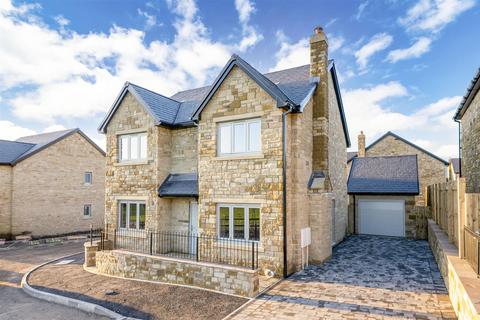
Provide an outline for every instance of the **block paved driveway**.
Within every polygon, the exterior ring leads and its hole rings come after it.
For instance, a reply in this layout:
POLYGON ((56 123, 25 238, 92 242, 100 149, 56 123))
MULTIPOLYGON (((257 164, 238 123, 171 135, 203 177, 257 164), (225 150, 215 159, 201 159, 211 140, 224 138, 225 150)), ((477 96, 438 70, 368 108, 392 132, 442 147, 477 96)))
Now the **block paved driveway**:
POLYGON ((278 285, 233 316, 234 319, 456 319, 445 286, 427 241, 416 241, 397 238, 358 235, 350 237, 336 247, 331 259, 321 266, 311 266, 306 270, 295 274, 278 285))
POLYGON ((78 310, 40 300, 29 296, 20 288, 20 284, 23 274, 35 266, 47 261, 67 255, 83 251, 83 241, 77 242, 70 241, 62 243, 42 244, 30 246, 23 244, 10 247, 11 248, 0 247, 0 320, 12 319, 30 319, 34 320, 55 319, 73 319, 77 320, 92 319, 105 319, 105 318, 90 314, 85 313, 78 310))

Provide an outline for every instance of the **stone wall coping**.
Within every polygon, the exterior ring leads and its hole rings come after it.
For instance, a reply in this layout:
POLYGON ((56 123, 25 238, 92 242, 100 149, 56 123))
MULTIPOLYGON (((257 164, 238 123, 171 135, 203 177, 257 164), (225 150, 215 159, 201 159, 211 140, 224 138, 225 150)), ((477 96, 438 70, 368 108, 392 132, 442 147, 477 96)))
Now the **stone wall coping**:
POLYGON ((113 253, 127 255, 131 255, 140 256, 156 260, 160 260, 180 263, 193 265, 198 266, 206 267, 217 268, 250 274, 257 274, 257 270, 254 270, 246 268, 242 268, 233 266, 217 264, 204 262, 198 262, 185 259, 181 259, 168 257, 164 256, 154 256, 146 254, 139 253, 123 250, 111 250, 113 253))
POLYGON ((148 165, 154 160, 152 159, 146 159, 148 160, 137 161, 133 161, 117 162, 113 163, 113 166, 131 166, 144 165, 148 165))
POLYGON ((90 243, 90 241, 86 242, 85 241, 84 246, 85 248, 96 247, 100 246, 99 245, 99 241, 93 241, 93 243, 90 243))
POLYGON ((453 244, 449 242, 448 237, 432 219, 428 219, 429 229, 433 231, 437 240, 438 244, 445 255, 449 265, 448 269, 455 273, 456 276, 460 281, 459 285, 463 286, 464 289, 467 294, 474 312, 478 315, 480 308, 480 280, 475 272, 466 260, 460 258, 457 248, 453 244))

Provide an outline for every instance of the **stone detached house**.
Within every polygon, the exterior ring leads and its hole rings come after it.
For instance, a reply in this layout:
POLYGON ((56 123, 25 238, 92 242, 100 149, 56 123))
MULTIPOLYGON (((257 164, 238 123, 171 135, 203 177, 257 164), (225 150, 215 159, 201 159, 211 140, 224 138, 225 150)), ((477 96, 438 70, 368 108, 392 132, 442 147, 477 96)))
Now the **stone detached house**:
POLYGON ((367 147, 365 145, 365 136, 362 131, 358 137, 358 152, 348 154, 349 175, 348 182, 348 193, 350 197, 349 224, 349 232, 353 233, 396 236, 412 238, 419 238, 424 237, 424 232, 417 229, 416 218, 416 206, 424 206, 426 187, 431 184, 445 182, 447 177, 448 162, 422 148, 391 132, 386 133, 367 147))
POLYGON ((34 236, 56 235, 89 230, 91 224, 95 227, 101 227, 104 219, 105 167, 105 153, 79 129, 68 130, 23 137, 15 141, 0 140, 0 237, 8 237, 25 233, 30 233, 34 236))
POLYGON ((479 68, 468 89, 453 119, 460 124, 460 133, 460 175, 466 178, 466 191, 469 193, 480 193, 480 150, 479 146, 480 136, 480 122, 479 118, 480 114, 480 68, 479 68))
POLYGON ((331 255, 332 244, 342 240, 347 229, 346 149, 350 144, 334 62, 328 59, 328 41, 322 29, 317 27, 310 40, 310 64, 263 75, 237 55, 231 57, 212 85, 180 92, 168 97, 127 82, 98 130, 106 135, 107 146, 106 189, 106 224, 119 230, 161 230, 211 235, 219 239, 244 240, 258 243, 258 268, 273 271, 276 276, 282 276, 298 270, 301 264, 301 229, 311 227, 311 243, 309 257, 310 262, 322 262, 331 255))

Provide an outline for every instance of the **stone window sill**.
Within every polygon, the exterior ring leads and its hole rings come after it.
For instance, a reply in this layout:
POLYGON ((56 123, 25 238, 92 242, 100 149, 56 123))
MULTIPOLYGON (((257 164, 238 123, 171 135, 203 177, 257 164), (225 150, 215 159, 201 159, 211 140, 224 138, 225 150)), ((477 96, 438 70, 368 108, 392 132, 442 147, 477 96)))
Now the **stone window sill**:
POLYGON ((118 162, 114 163, 114 166, 128 166, 143 165, 147 165, 151 162, 148 160, 144 160, 142 161, 134 161, 122 162, 118 162))
POLYGON ((216 160, 222 161, 227 160, 242 160, 259 159, 263 159, 265 158, 263 153, 256 153, 254 154, 241 154, 225 155, 221 155, 214 158, 216 160))

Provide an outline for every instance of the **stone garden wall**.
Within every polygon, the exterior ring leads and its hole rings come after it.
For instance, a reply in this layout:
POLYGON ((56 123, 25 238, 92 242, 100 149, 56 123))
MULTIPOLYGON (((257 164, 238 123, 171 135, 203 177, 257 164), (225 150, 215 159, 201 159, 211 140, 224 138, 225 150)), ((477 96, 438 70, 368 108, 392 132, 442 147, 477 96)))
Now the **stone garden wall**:
POLYGON ((182 260, 164 257, 151 256, 115 250, 113 251, 100 251, 96 252, 96 269, 99 274, 103 274, 128 278, 154 281, 193 286, 246 297, 253 297, 258 293, 259 287, 259 279, 256 271, 247 269, 182 260))

